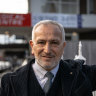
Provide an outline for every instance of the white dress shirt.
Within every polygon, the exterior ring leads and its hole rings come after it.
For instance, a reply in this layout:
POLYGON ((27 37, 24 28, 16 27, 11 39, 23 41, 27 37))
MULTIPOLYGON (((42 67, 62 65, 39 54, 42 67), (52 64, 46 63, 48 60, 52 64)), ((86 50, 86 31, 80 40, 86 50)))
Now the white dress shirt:
MULTIPOLYGON (((47 77, 44 77, 47 72, 47 71, 38 64, 37 64, 36 60, 34 64, 32 64, 32 65, 34 72, 39 83, 42 88, 42 90, 45 84, 48 79, 47 77)), ((50 71, 52 72, 54 76, 52 80, 53 81, 59 68, 59 64, 52 70, 50 71)))

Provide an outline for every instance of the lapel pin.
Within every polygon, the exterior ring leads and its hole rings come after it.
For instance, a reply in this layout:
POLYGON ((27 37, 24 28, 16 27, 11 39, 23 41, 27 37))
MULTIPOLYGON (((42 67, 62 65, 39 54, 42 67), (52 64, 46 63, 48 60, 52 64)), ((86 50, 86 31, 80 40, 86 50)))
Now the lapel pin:
POLYGON ((74 72, 70 72, 70 75, 74 74, 72 73, 74 72))

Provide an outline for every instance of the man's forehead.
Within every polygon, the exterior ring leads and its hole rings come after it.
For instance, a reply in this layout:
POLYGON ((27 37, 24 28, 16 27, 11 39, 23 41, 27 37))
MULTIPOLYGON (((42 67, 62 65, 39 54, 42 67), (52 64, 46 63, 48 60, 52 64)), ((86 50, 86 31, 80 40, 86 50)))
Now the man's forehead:
POLYGON ((40 25, 42 26, 37 26, 39 27, 35 30, 34 35, 35 39, 50 39, 55 38, 53 39, 62 38, 62 33, 60 29, 56 26, 51 26, 52 24, 47 25, 49 26, 44 25, 46 26, 40 25))
POLYGON ((49 36, 36 36, 35 39, 37 42, 40 41, 49 41, 47 42, 56 41, 61 41, 62 39, 62 37, 58 36, 53 36, 55 37, 49 36))
POLYGON ((42 39, 40 38, 45 39, 49 39, 47 38, 51 39, 50 38, 52 39, 55 38, 53 39, 57 38, 61 38, 62 36, 62 34, 58 32, 49 32, 51 31, 47 32, 41 32, 43 31, 39 32, 36 32, 35 34, 35 38, 36 38, 40 39, 38 38, 42 39))
POLYGON ((53 30, 57 30, 61 31, 59 26, 55 24, 49 24, 51 23, 47 24, 43 24, 39 25, 35 28, 35 32, 39 30, 43 30, 47 28, 49 28, 50 31, 50 29, 53 30))
POLYGON ((47 35, 45 34, 49 35, 53 35, 62 34, 61 30, 59 28, 51 27, 44 27, 42 28, 43 27, 36 29, 34 33, 36 35, 47 35))
POLYGON ((37 41, 58 41, 62 38, 49 38, 51 39, 43 38, 36 38, 37 41))

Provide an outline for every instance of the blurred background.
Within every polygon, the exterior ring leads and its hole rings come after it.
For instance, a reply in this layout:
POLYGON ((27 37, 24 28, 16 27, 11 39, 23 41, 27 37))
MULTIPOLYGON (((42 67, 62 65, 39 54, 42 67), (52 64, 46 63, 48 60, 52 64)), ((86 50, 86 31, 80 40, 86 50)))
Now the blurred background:
POLYGON ((6 73, 11 71, 15 71, 18 68, 22 66, 32 58, 31 52, 29 44, 29 40, 31 39, 31 31, 33 27, 38 21, 46 19, 54 20, 60 23, 64 26, 66 34, 66 40, 67 44, 64 52, 63 59, 73 59, 76 57, 74 56, 78 54, 78 44, 80 40, 82 43, 82 54, 86 59, 86 64, 90 65, 95 64, 96 64, 96 58, 95 60, 96 55, 96 51, 95 53, 96 47, 96 0, 0 0, 0 77, 6 73))

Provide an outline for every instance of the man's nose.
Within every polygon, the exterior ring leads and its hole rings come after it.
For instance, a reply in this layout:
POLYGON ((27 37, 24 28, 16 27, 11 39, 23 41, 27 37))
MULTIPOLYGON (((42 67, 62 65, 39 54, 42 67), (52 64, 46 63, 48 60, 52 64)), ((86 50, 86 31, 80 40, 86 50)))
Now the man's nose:
POLYGON ((46 43, 45 47, 44 48, 44 52, 46 53, 50 53, 51 49, 51 47, 49 43, 46 43))

